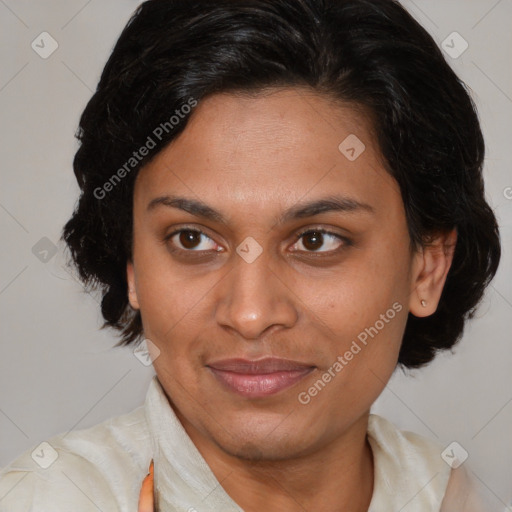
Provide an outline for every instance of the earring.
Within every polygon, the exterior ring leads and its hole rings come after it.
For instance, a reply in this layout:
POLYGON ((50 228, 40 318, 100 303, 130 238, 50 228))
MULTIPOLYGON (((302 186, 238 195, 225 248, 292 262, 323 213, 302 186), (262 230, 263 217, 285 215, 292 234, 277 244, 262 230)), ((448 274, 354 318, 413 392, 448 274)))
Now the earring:
POLYGON ((426 307, 427 306, 427 302, 426 301, 422 299, 421 302, 420 301, 422 307, 426 307))

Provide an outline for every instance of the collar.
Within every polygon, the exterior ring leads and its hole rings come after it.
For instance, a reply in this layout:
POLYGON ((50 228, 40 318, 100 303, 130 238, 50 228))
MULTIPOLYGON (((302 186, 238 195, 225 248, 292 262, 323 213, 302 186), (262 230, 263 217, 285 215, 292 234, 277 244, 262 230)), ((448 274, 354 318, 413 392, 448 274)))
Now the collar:
POLYGON ((202 512, 244 512, 224 490, 206 462, 189 437, 168 401, 167 397, 157 377, 155 375, 150 383, 146 398, 145 409, 147 422, 150 430, 154 464, 155 492, 155 505, 158 510, 169 512, 194 512, 196 508, 202 512))
MULTIPOLYGON (((174 512, 244 512, 225 491, 188 435, 174 412, 156 375, 150 383, 145 404, 145 412, 151 438, 155 477, 155 505, 159 511, 174 512)), ((369 512, 400 509, 407 506, 427 505, 431 508, 416 508, 415 510, 438 510, 451 470, 441 459, 439 446, 433 441, 413 433, 399 431, 396 426, 381 416, 370 414, 368 425, 368 438, 374 458, 374 487, 369 512)))

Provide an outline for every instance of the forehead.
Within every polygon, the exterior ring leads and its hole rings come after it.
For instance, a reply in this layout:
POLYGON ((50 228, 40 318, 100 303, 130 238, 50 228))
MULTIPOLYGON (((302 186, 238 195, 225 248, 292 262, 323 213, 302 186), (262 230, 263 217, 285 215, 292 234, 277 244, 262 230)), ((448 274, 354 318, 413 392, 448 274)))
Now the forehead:
POLYGON ((363 110, 331 99, 306 89, 289 88, 254 94, 216 94, 201 101, 195 109, 184 131, 139 172, 135 189, 135 200, 141 205, 165 193, 192 196, 222 209, 252 208, 253 213, 262 213, 268 208, 286 208, 296 202, 338 192, 378 207, 400 199, 399 190, 395 181, 385 170, 369 116, 363 110))

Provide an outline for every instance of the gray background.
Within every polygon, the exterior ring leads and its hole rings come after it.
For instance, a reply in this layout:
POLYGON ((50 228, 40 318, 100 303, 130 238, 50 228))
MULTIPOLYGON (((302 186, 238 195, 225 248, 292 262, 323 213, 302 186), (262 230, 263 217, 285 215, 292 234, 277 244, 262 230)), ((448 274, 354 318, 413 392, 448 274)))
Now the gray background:
MULTIPOLYGON (((62 227, 71 213, 79 193, 72 171, 72 159, 77 146, 74 136, 80 114, 95 88, 103 65, 138 0, 48 0, 35 2, 26 0, 0 0, 1 68, 0 74, 1 156, 0 220, 2 247, 0 273, 1 355, 0 364, 0 466, 5 465, 19 453, 58 433, 88 427, 112 416, 126 412, 142 403, 154 370, 141 364, 129 348, 112 348, 116 340, 111 332, 97 330, 101 324, 98 297, 85 293, 79 283, 64 267, 63 249, 58 242, 62 227), (49 32, 60 46, 48 59, 42 59, 30 46, 43 30, 49 32)), ((453 354, 442 354, 431 366, 406 376, 397 371, 372 411, 386 416, 401 427, 434 438, 445 446, 455 440, 467 450, 474 474, 500 511, 512 500, 512 257, 512 174, 511 170, 512 58, 512 0, 454 0, 448 1, 404 0, 404 4, 440 44, 455 30, 470 44, 467 50, 456 59, 446 56, 457 72, 471 88, 480 113, 487 144, 485 175, 487 196, 499 219, 503 243, 503 258, 499 273, 489 288, 477 318, 467 326, 464 338, 453 354)))

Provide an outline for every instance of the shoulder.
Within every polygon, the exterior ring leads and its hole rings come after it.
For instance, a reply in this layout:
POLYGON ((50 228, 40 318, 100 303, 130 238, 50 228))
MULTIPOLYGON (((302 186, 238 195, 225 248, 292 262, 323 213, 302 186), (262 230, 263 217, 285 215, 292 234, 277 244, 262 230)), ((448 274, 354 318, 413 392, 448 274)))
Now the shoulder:
POLYGON ((450 467, 442 457, 443 447, 439 442, 416 433, 400 429, 387 419, 375 414, 370 414, 368 428, 368 437, 372 446, 387 463, 400 463, 402 468, 413 469, 417 467, 417 471, 423 471, 428 469, 439 472, 449 477, 450 467))
POLYGON ((450 478, 451 468, 442 458, 443 446, 438 442, 415 433, 398 429, 393 423, 378 415, 371 414, 369 418, 368 431, 368 439, 371 446, 374 458, 374 494, 371 505, 370 511, 385 508, 391 510, 397 507, 404 511, 432 511, 439 510, 450 478))
POLYGON ((466 465, 462 465, 457 468, 452 470, 440 511, 441 512, 449 512, 453 511, 462 512, 484 512, 503 511, 503 507, 489 495, 488 489, 483 482, 479 481, 473 476, 472 471, 468 469, 466 465))
POLYGON ((467 462, 457 465, 452 462, 456 456, 454 450, 443 446, 438 442, 415 433, 398 429, 393 423, 378 415, 370 414, 368 426, 368 437, 374 456, 374 492, 369 511, 376 512, 383 510, 399 510, 403 512, 498 512, 498 508, 484 488, 473 476, 467 462))
POLYGON ((114 512, 133 508, 133 503, 137 503, 140 483, 147 472, 147 460, 151 458, 151 445, 143 406, 127 414, 115 417, 89 428, 55 436, 25 452, 0 472, 0 512, 25 512, 31 510, 54 512, 73 510, 88 511, 106 510, 114 512))

